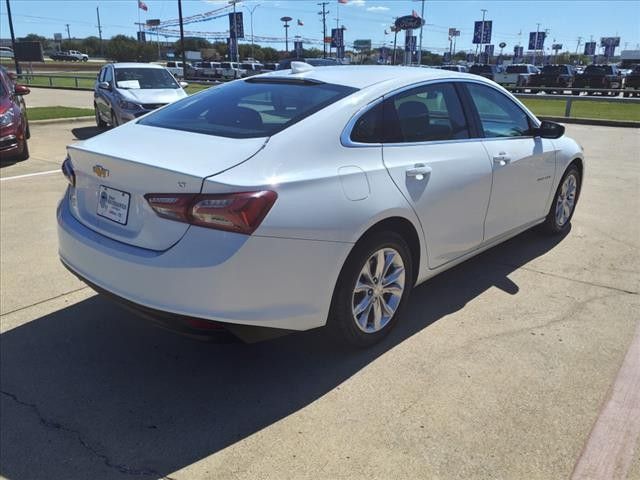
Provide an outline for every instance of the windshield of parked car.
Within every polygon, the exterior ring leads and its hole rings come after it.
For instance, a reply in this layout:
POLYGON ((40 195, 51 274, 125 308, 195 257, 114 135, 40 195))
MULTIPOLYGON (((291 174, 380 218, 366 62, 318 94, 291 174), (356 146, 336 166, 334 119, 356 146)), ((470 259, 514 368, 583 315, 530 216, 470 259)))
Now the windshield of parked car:
POLYGON ((612 68, 609 66, 602 65, 598 66, 594 65, 590 65, 585 68, 584 73, 586 75, 596 75, 594 76, 610 75, 612 72, 612 68))
POLYGON ((123 89, 174 89, 181 88, 170 73, 163 68, 115 68, 116 84, 117 87, 123 89))
POLYGON ((521 73, 528 73, 528 67, 525 65, 510 65, 512 66, 507 66, 506 71, 507 74, 511 74, 516 73, 520 74, 521 73))
POLYGON ((492 73, 492 68, 488 65, 472 65, 469 71, 474 74, 481 73, 492 73))
POLYGON ((565 67, 557 65, 547 65, 542 68, 542 72, 543 74, 552 75, 557 75, 561 74, 566 73, 565 67))
POLYGON ((192 97, 179 101, 141 119, 138 124, 232 138, 250 138, 269 137, 356 91, 355 88, 325 83, 299 82, 283 79, 252 77, 256 80, 233 82, 208 90, 192 97))

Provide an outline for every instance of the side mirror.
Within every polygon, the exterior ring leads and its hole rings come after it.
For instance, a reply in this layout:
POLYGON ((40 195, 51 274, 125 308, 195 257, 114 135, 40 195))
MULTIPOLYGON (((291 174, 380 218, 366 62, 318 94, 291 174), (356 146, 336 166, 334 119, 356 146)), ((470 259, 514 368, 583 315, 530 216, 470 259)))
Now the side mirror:
POLYGON ((107 90, 111 90, 111 86, 109 82, 100 82, 98 85, 99 88, 102 89, 107 90))
POLYGON ((565 132, 565 127, 558 123, 550 121, 542 121, 539 128, 534 129, 534 136, 544 138, 551 139, 555 139, 559 138, 563 136, 565 132))
POLYGON ((188 82, 182 81, 180 81, 179 84, 182 88, 186 88, 189 85, 188 82))
POLYGON ((30 89, 24 85, 16 84, 14 88, 14 94, 17 95, 26 95, 30 93, 30 89))

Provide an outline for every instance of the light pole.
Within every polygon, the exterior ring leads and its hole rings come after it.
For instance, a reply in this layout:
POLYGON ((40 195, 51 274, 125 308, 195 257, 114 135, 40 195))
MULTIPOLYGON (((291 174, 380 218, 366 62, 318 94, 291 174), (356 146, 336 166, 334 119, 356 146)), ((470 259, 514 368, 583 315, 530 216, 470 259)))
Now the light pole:
POLYGON ((253 19, 253 15, 255 11, 261 4, 257 4, 252 8, 245 6, 243 7, 245 8, 249 11, 250 15, 251 40, 251 57, 254 58, 254 38, 253 19))
POLYGON ((481 9, 482 13, 483 13, 482 20, 481 28, 480 47, 480 54, 482 54, 484 37, 485 22, 485 18, 486 12, 489 10, 485 9, 481 9))
POLYGON ((288 22, 289 22, 293 19, 290 17, 286 16, 280 19, 283 23, 284 21, 285 37, 285 50, 288 55, 289 50, 288 47, 288 30, 290 26, 288 22))

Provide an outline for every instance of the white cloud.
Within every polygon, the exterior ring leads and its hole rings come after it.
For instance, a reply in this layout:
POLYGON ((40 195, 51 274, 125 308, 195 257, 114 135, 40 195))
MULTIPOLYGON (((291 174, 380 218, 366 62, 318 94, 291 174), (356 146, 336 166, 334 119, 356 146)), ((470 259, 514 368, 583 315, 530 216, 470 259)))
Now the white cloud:
POLYGON ((358 7, 362 7, 365 6, 366 2, 366 0, 352 0, 347 4, 349 5, 353 5, 358 7))
POLYGON ((388 7, 384 6, 371 6, 373 7, 369 7, 365 10, 372 12, 377 12, 388 11, 389 9, 388 7))

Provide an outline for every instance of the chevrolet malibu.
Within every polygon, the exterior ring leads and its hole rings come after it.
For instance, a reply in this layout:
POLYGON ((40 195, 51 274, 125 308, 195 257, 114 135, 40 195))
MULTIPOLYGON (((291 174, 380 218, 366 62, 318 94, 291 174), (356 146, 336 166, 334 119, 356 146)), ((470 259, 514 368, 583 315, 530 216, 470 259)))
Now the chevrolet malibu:
POLYGON ((536 225, 553 234, 567 232, 579 196, 584 169, 583 152, 559 124, 539 120, 505 89, 481 77, 443 70, 376 66, 315 67, 294 61, 293 68, 239 80, 193 95, 89 140, 69 146, 62 171, 70 183, 57 211, 60 258, 65 266, 91 286, 137 310, 185 332, 196 333, 222 326, 233 332, 253 327, 268 327, 277 331, 300 331, 327 325, 339 340, 361 347, 378 342, 400 321, 412 287, 449 268, 536 225))

